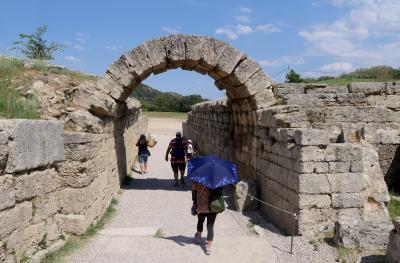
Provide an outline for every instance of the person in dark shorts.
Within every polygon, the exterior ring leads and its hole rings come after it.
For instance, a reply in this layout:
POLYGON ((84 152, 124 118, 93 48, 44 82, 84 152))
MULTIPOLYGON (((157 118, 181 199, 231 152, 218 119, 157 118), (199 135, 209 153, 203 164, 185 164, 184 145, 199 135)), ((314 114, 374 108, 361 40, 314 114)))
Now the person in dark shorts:
POLYGON ((139 139, 136 144, 136 145, 138 148, 138 159, 140 164, 141 174, 147 173, 147 165, 148 157, 150 156, 150 152, 148 149, 148 147, 154 147, 157 142, 158 141, 154 141, 154 143, 150 144, 149 143, 149 142, 144 134, 141 134, 139 139))
POLYGON ((170 142, 166 152, 165 160, 168 161, 169 159, 169 154, 171 154, 171 158, 170 159, 171 165, 174 175, 175 182, 175 186, 177 187, 181 184, 184 185, 185 183, 184 179, 184 175, 186 167, 186 163, 185 154, 187 150, 188 145, 187 141, 182 138, 182 134, 178 131, 176 134, 176 138, 172 139, 170 142), (178 178, 179 178, 178 171, 179 171, 181 176, 179 182, 178 178))

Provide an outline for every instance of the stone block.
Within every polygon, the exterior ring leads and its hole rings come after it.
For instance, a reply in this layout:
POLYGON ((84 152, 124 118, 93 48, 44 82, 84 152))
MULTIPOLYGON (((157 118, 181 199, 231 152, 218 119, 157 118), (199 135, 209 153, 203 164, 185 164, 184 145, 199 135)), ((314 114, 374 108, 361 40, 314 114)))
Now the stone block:
POLYGON ((181 67, 184 65, 185 59, 185 37, 181 35, 170 35, 163 39, 164 43, 165 43, 165 47, 168 63, 168 68, 174 68, 181 67))
POLYGON ((164 39, 153 39, 155 40, 148 41, 143 44, 145 48, 152 66, 152 71, 154 74, 158 74, 163 72, 167 70, 167 66, 168 62, 166 52, 164 39))
POLYGON ((73 102, 74 104, 86 109, 94 114, 98 116, 116 116, 116 108, 117 106, 115 101, 112 97, 116 99, 123 100, 130 94, 124 94, 124 89, 119 89, 111 95, 106 94, 105 92, 97 88, 94 84, 90 83, 84 83, 79 86, 77 90, 73 96, 73 102))
POLYGON ((392 110, 399 111, 400 109, 400 98, 399 94, 397 95, 388 95, 384 96, 380 95, 372 96, 368 96, 367 99, 368 105, 377 106, 383 106, 388 108, 392 110))
POLYGON ((329 195, 308 195, 300 194, 299 197, 299 208, 301 209, 314 207, 312 208, 329 208, 331 205, 331 199, 329 195))
POLYGON ((325 174, 329 172, 329 167, 328 163, 324 162, 297 162, 295 166, 294 167, 295 171, 299 173, 312 174, 310 173, 321 174, 325 174))
POLYGON ((277 84, 274 84, 273 89, 274 94, 279 97, 284 97, 285 95, 292 94, 304 94, 305 92, 305 84, 301 83, 281 83, 277 84))
POLYGON ((261 70, 262 72, 262 70, 258 63, 255 61, 247 57, 244 60, 239 63, 230 76, 228 76, 229 79, 232 84, 232 85, 237 86, 243 85, 247 80, 257 72, 261 70))
POLYGON ((336 174, 327 174, 327 177, 331 187, 331 191, 335 193, 358 193, 363 191, 366 187, 366 182, 364 177, 363 174, 359 173, 338 173, 336 174))
POLYGON ((346 193, 342 194, 332 194, 332 204, 334 208, 341 208, 339 209, 346 208, 359 208, 363 207, 364 203, 366 200, 364 193, 346 193))
POLYGON ((336 101, 337 99, 337 104, 345 106, 349 106, 366 105, 367 103, 367 101, 364 94, 360 93, 350 93, 346 94, 337 94, 336 101))
POLYGON ((349 89, 350 93, 356 93, 358 92, 363 93, 366 95, 375 95, 384 94, 385 92, 386 87, 386 83, 382 82, 354 82, 350 84, 349 85, 349 89))
POLYGON ((136 76, 138 80, 142 80, 146 78, 151 74, 153 69, 152 66, 151 62, 146 51, 145 45, 141 45, 125 53, 122 57, 122 59, 126 60, 132 69, 132 73, 136 76))
POLYGON ((62 214, 58 214, 57 216, 56 214, 56 219, 60 227, 64 232, 77 235, 80 235, 84 233, 89 225, 86 220, 85 216, 83 215, 72 214, 66 215, 62 214))
POLYGON ((59 204, 58 204, 61 209, 61 213, 66 214, 83 214, 88 207, 96 200, 98 194, 103 190, 98 183, 100 179, 92 182, 90 186, 85 188, 67 188, 62 190, 58 192, 58 198, 59 204))
MULTIPOLYGON (((249 96, 250 102, 249 104, 252 108, 252 110, 266 109, 276 104, 276 99, 273 95, 272 89, 270 88, 264 88, 264 89, 255 94, 250 97, 249 96)), ((257 123, 255 120, 254 122, 256 126, 261 125, 260 121, 257 118, 257 123)), ((249 92, 251 93, 254 91, 250 90, 249 92)), ((263 85, 266 85, 265 81, 263 85)), ((295 122, 294 125, 298 125, 295 122)))
POLYGON ((61 181, 66 185, 73 188, 81 188, 89 185, 95 178, 98 174, 93 170, 94 164, 90 162, 72 161, 66 161, 58 165, 59 171, 61 181))
POLYGON ((81 132, 98 133, 96 134, 111 132, 113 124, 111 120, 112 119, 100 118, 94 115, 87 111, 78 110, 78 111, 73 112, 66 117, 65 121, 65 125, 66 129, 81 132))
POLYGON ((238 50, 230 46, 226 45, 226 47, 224 48, 215 68, 214 68, 209 72, 208 73, 213 79, 217 80, 225 77, 231 74, 235 68, 239 63, 241 61, 246 57, 246 55, 238 50))
POLYGON ((45 166, 64 160, 63 128, 63 123, 58 121, 26 120, 4 120, 0 122, 0 126, 6 129, 11 139, 8 143, 8 158, 7 165, 5 169, 6 173, 11 173, 23 171, 45 166))
POLYGON ((33 220, 36 224, 37 223, 44 220, 50 220, 51 217, 56 214, 58 210, 57 201, 55 194, 51 193, 40 196, 37 197, 32 200, 33 214, 33 220))
POLYGON ((49 241, 54 241, 58 239, 59 239, 60 234, 61 234, 57 224, 55 220, 52 218, 46 221, 45 229, 46 233, 46 239, 49 241))
POLYGON ((349 161, 347 162, 329 162, 329 173, 333 174, 338 173, 346 173, 350 172, 351 162, 349 161))
MULTIPOLYGON (((112 75, 112 78, 118 82, 122 87, 127 88, 131 87, 134 84, 138 82, 139 77, 135 75, 133 70, 134 68, 129 65, 129 63, 123 55, 122 57, 116 60, 109 66, 106 73, 112 75)), ((115 98, 118 99, 120 98, 115 98)))
POLYGON ((292 149, 292 158, 298 161, 303 162, 319 162, 324 161, 325 157, 325 149, 322 149, 317 146, 305 146, 307 147, 295 145, 292 149))
POLYGON ((203 38, 203 43, 200 54, 201 54, 201 60, 196 66, 195 70, 203 74, 208 72, 212 69, 215 68, 219 60, 222 55, 224 50, 227 46, 223 41, 217 40, 213 38, 212 38, 207 37, 203 38))
POLYGON ((0 176, 0 210, 13 206, 15 203, 15 193, 13 185, 13 176, 11 175, 3 175, 5 176, 0 176))
POLYGON ((308 129, 297 129, 294 134, 294 139, 296 144, 299 145, 307 146, 314 145, 328 145, 329 143, 329 134, 327 130, 312 129, 306 128, 308 129))
POLYGON ((337 143, 333 144, 329 144, 326 150, 325 162, 326 161, 330 162, 335 161, 343 162, 352 161, 361 161, 362 157, 362 149, 360 145, 347 143, 337 143))
POLYGON ((36 171, 29 173, 21 175, 15 178, 15 194, 16 200, 20 201, 26 199, 30 199, 33 197, 37 196, 54 191, 55 189, 59 187, 59 181, 58 174, 54 168, 52 169, 47 169, 43 171, 36 171))
POLYGON ((17 229, 22 228, 28 225, 29 221, 32 217, 32 204, 29 202, 24 202, 14 206, 13 208, 1 211, 0 212, 0 237, 4 237, 4 236, 9 234, 13 231, 17 229))
POLYGON ((236 184, 234 199, 235 203, 236 210, 242 212, 242 211, 251 210, 256 210, 258 206, 258 204, 256 200, 251 200, 251 198, 247 196, 249 194, 255 197, 259 196, 258 195, 257 190, 257 185, 254 183, 252 183, 241 181, 240 182, 236 184))
POLYGON ((101 135, 91 133, 81 132, 65 131, 63 135, 64 139, 64 142, 66 145, 71 144, 84 144, 94 142, 98 142, 104 137, 101 135))
POLYGON ((381 144, 400 144, 400 130, 389 130, 391 131, 386 130, 382 130, 380 131, 381 137, 381 144))
POLYGON ((327 194, 331 193, 330 185, 328 180, 326 174, 299 174, 299 179, 298 192, 302 194, 327 194))
POLYGON ((306 87, 305 91, 307 94, 312 93, 335 93, 337 94, 348 93, 349 91, 347 87, 348 86, 327 86, 325 87, 318 87, 310 88, 306 87))
POLYGON ((245 81, 243 85, 236 87, 236 94, 235 98, 244 98, 246 97, 255 95, 264 91, 268 91, 267 96, 269 99, 270 97, 274 98, 274 96, 271 87, 272 85, 272 81, 266 76, 262 70, 259 70, 245 81))
POLYGON ((312 94, 289 94, 284 96, 285 103, 289 105, 298 105, 316 107, 321 106, 331 106, 335 104, 336 102, 336 94, 322 94, 314 93, 312 94))
POLYGON ((185 62, 182 68, 185 69, 191 70, 195 69, 198 64, 199 64, 202 57, 202 55, 201 51, 202 51, 205 38, 204 37, 194 36, 186 36, 185 41, 186 48, 185 57, 185 62))
POLYGON ((350 172, 353 173, 360 173, 364 171, 363 162, 361 161, 352 161, 350 167, 350 172))

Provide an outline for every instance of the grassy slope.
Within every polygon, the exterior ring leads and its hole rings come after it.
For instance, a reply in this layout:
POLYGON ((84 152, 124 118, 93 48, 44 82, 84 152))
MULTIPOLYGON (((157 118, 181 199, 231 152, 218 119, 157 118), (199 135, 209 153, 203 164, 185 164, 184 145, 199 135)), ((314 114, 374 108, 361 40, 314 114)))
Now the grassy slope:
POLYGON ((0 118, 38 119, 39 117, 38 111, 39 103, 35 96, 25 97, 16 89, 21 86, 29 87, 37 80, 50 77, 58 74, 67 76, 80 81, 91 80, 95 80, 99 77, 91 75, 87 75, 83 73, 69 70, 65 68, 49 67, 47 63, 42 61, 37 61, 32 63, 31 67, 24 67, 23 61, 15 58, 4 57, 0 57, 0 118))

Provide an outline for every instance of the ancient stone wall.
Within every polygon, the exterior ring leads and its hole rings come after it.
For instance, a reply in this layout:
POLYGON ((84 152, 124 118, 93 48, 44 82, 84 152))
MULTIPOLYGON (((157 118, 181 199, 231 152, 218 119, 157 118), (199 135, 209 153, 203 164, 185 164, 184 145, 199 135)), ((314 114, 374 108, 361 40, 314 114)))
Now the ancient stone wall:
POLYGON ((80 131, 64 131, 64 122, 46 121, 0 120, 0 238, 1 242, 0 255, 0 261, 15 260, 21 260, 32 256, 43 255, 41 251, 62 245, 62 239, 69 234, 81 234, 104 213, 113 198, 120 188, 120 184, 135 159, 137 148, 135 144, 140 134, 147 132, 147 119, 139 116, 140 110, 136 109, 114 124, 108 124, 103 127, 114 127, 101 133, 92 133, 80 131))
POLYGON ((57 223, 56 217, 58 212, 57 195, 61 185, 57 167, 60 162, 64 161, 63 128, 63 122, 49 121, 1 120, 0 125, 0 242, 0 262, 14 262, 31 256, 39 250, 56 245, 63 231, 57 223))
POLYGON ((214 154, 224 153, 215 141, 211 142, 206 134, 224 134, 228 131, 234 135, 229 152, 235 151, 235 155, 229 155, 229 159, 238 163, 241 179, 246 181, 257 180, 259 187, 259 196, 265 201, 280 208, 296 214, 300 218, 293 229, 293 216, 266 206, 261 206, 263 212, 276 224, 288 232, 306 235, 314 235, 324 230, 332 231, 336 225, 337 241, 349 246, 368 247, 372 246, 383 247, 387 242, 388 230, 390 226, 385 205, 389 200, 388 190, 385 184, 381 164, 383 159, 388 160, 394 157, 381 157, 381 149, 398 146, 400 117, 397 107, 393 107, 399 100, 399 85, 392 83, 375 83, 369 84, 357 83, 346 87, 327 87, 326 85, 280 84, 274 86, 274 92, 279 105, 263 109, 254 109, 243 100, 225 102, 222 108, 220 102, 203 103, 194 107, 184 128, 185 135, 192 138, 197 137, 198 148, 211 149, 214 154), (211 124, 214 120, 225 119, 219 115, 229 116, 224 123, 218 122, 211 124))

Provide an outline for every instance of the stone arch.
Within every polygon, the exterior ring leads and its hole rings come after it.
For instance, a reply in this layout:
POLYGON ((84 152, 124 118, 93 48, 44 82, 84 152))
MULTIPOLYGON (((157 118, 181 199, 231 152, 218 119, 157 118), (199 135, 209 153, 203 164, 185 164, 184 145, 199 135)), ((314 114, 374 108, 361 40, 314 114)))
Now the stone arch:
POLYGON ((222 41, 206 36, 184 35, 171 35, 148 41, 125 53, 110 65, 105 74, 97 83, 86 91, 85 98, 87 109, 96 115, 117 116, 121 114, 121 108, 135 87, 152 74, 159 74, 171 69, 181 68, 185 70, 192 70, 211 77, 215 80, 215 85, 221 90, 226 89, 228 100, 233 101, 244 99, 248 100, 252 105, 253 110, 273 105, 276 101, 271 88, 273 82, 263 71, 259 64, 245 54, 222 41))

